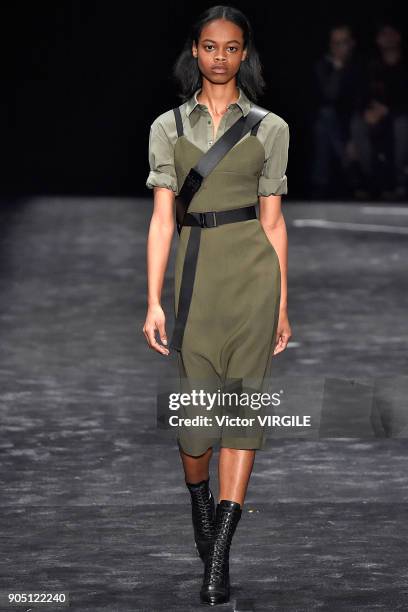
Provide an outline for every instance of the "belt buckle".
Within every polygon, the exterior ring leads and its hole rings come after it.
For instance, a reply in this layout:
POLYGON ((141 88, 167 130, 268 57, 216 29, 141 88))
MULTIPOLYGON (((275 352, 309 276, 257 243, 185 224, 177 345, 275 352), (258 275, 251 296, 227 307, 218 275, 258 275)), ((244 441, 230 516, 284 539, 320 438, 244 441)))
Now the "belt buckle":
POLYGON ((199 215, 199 223, 201 228, 207 228, 216 227, 217 225, 216 213, 213 211, 208 212, 210 213, 198 213, 199 215), (208 225, 206 217, 206 214, 210 214, 212 215, 213 223, 212 225, 208 225))

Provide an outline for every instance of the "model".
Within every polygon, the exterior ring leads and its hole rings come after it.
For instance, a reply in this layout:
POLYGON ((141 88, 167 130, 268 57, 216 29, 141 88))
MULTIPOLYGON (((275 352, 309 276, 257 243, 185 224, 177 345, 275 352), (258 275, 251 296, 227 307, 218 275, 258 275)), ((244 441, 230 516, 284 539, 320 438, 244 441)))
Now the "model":
MULTIPOLYGON (((229 6, 214 6, 199 17, 174 67, 174 75, 180 85, 182 104, 159 115, 151 124, 149 146, 150 173, 145 185, 154 190, 154 207, 149 229, 147 249, 148 305, 143 331, 149 346, 163 355, 169 355, 169 348, 176 351, 181 380, 188 383, 200 381, 205 389, 220 389, 230 381, 241 381, 241 389, 258 389, 268 374, 273 356, 285 349, 291 335, 287 311, 287 232, 281 209, 281 195, 287 193, 287 167, 290 129, 284 119, 254 103, 265 86, 250 24, 241 11, 229 6), (161 292, 175 226, 175 207, 179 233, 175 269, 175 307, 176 323, 170 345, 166 333, 164 312, 161 306, 161 292), (234 138, 234 124, 244 127, 234 138), (194 184, 201 168, 204 179, 194 184), (259 201, 259 219, 254 207, 259 201)), ((201 602, 213 605, 227 602, 230 596, 229 553, 232 539, 241 515, 256 450, 263 450, 265 443, 264 428, 245 428, 237 433, 234 428, 220 427, 216 434, 187 427, 177 437, 187 487, 190 493, 195 544, 205 567, 200 594, 201 602), (219 443, 219 493, 217 506, 209 486, 209 464, 215 443, 219 443)))

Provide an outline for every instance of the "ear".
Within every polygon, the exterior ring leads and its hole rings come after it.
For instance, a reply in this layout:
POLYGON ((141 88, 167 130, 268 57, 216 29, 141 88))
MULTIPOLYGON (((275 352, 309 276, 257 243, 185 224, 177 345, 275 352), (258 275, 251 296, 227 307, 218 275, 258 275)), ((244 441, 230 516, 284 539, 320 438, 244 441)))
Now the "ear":
POLYGON ((193 42, 192 49, 192 55, 195 57, 197 57, 197 48, 195 42, 193 42))
POLYGON ((247 51, 246 48, 243 52, 242 56, 242 60, 240 61, 244 61, 246 59, 247 55, 247 51))

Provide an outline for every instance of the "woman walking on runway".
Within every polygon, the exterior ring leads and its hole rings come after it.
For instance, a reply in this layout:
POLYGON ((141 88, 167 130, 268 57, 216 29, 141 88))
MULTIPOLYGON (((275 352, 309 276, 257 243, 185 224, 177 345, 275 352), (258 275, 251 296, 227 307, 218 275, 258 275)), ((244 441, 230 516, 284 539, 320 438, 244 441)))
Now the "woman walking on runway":
MULTIPOLYGON (((226 389, 230 381, 240 381, 240 389, 258 390, 269 373, 272 357, 286 348, 291 332, 287 311, 287 232, 281 209, 281 195, 287 193, 286 169, 288 160, 289 126, 280 116, 255 104, 265 85, 249 22, 242 12, 230 6, 214 6, 199 17, 173 70, 181 89, 182 104, 159 115, 151 124, 149 144, 150 173, 145 185, 154 190, 154 207, 148 235, 148 308, 143 330, 149 346, 165 356, 169 354, 169 346, 176 351, 181 380, 188 385, 199 380, 204 390, 226 389), (174 216, 175 204, 179 236, 175 267, 175 326, 170 346, 167 340, 164 313, 160 303, 162 286, 175 227, 174 216), (255 206, 259 202, 259 219, 255 206)), ((265 427, 233 429, 223 426, 215 433, 206 433, 208 429, 183 428, 177 439, 187 487, 190 493, 195 544, 204 565, 204 575, 200 593, 201 602, 212 605, 227 602, 230 596, 229 550, 242 510, 256 451, 265 448, 265 427), (219 464, 219 498, 216 506, 209 484, 209 463, 216 443, 220 445, 219 464)))

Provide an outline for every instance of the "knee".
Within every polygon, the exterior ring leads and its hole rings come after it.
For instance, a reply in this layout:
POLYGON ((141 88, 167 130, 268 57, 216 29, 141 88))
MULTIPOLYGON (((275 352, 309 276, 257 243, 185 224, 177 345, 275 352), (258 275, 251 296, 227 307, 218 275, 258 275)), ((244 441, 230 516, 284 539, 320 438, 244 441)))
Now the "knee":
POLYGON ((186 449, 181 445, 180 441, 178 441, 178 445, 179 447, 180 453, 184 455, 188 458, 195 459, 200 459, 209 454, 212 454, 213 448, 212 446, 208 446, 205 450, 194 451, 190 449, 186 449))
POLYGON ((234 448, 221 446, 221 449, 222 453, 229 455, 227 456, 235 457, 246 454, 251 453, 255 453, 257 449, 234 448))

